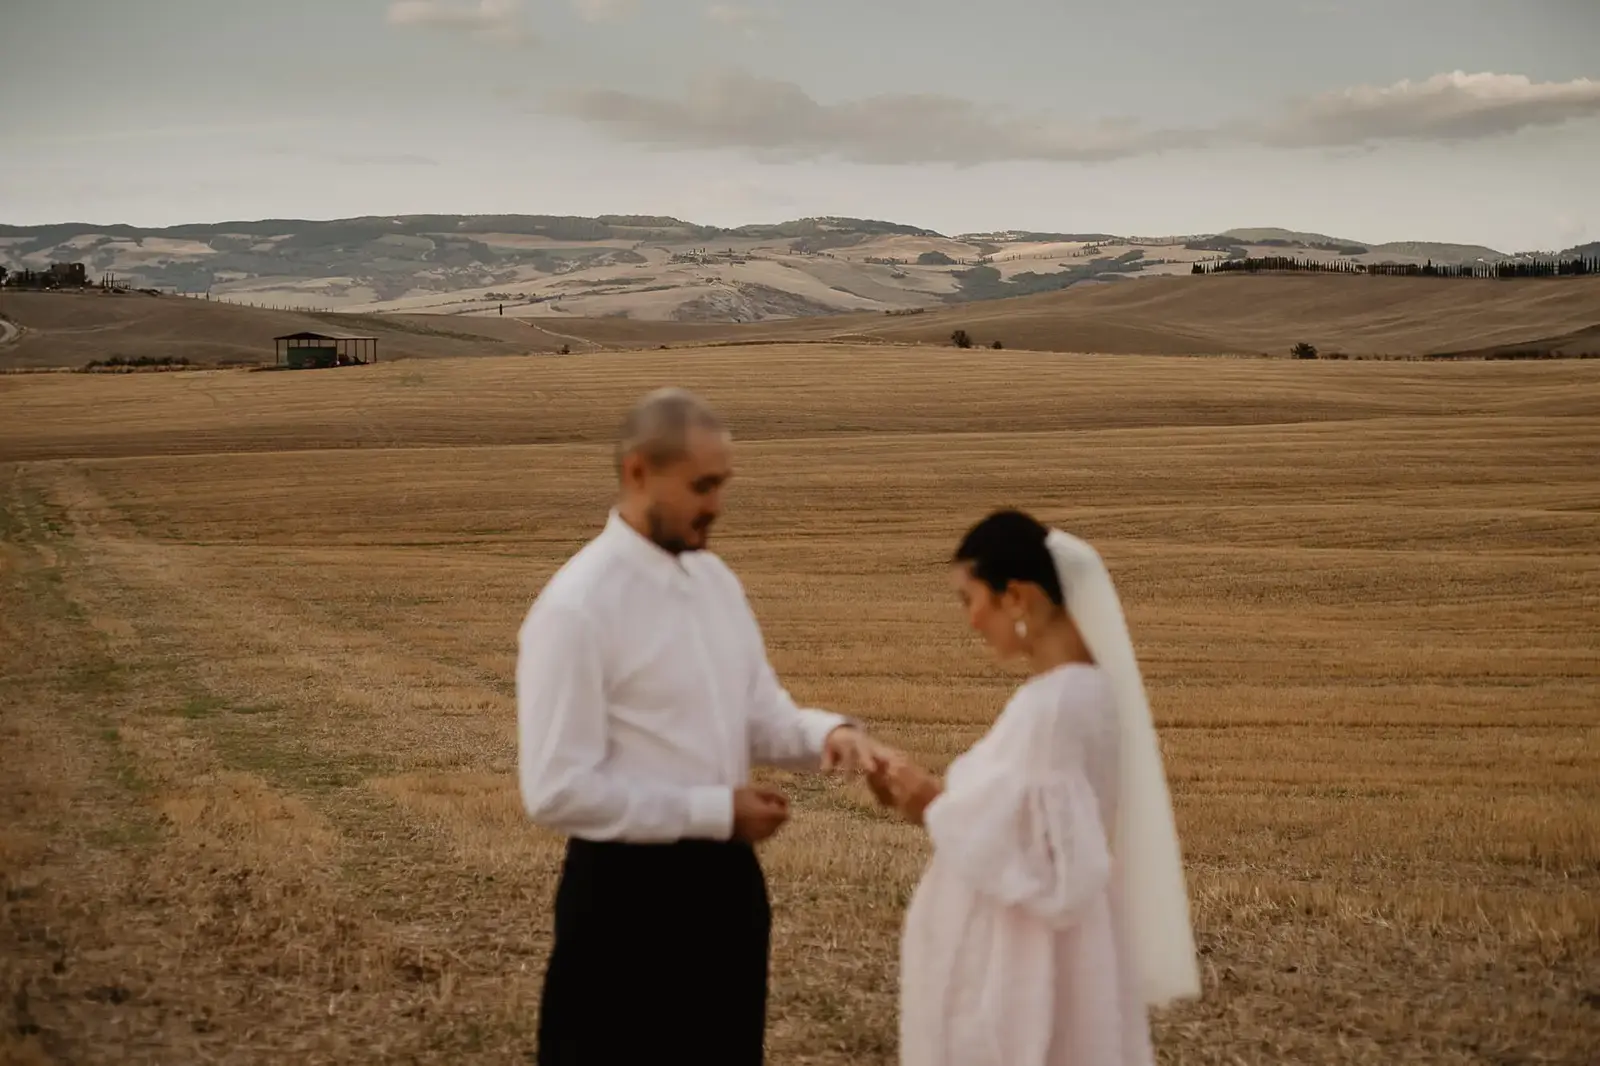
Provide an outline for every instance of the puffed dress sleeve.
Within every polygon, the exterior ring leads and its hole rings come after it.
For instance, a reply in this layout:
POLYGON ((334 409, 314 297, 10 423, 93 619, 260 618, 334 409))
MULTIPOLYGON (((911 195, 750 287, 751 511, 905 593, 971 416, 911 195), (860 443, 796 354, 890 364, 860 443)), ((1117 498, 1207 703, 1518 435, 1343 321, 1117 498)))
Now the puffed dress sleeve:
POLYGON ((1105 889, 1111 874, 1111 855, 1099 804, 1085 765, 1083 751, 1060 707, 1034 693, 1020 693, 1004 733, 971 750, 951 772, 944 791, 925 809, 924 823, 935 850, 952 871, 999 905, 1020 907, 1051 928, 1071 927, 1081 908, 1105 889))

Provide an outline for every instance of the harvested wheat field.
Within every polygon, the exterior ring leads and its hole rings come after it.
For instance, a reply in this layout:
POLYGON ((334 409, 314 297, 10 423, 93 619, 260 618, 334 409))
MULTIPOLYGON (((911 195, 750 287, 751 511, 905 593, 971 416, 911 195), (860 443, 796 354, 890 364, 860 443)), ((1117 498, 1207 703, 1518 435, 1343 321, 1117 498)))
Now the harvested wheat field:
MULTIPOLYGON (((602 522, 611 492, 609 431, 638 392, 671 381, 700 389, 723 407, 746 444, 716 546, 744 577, 780 673, 800 701, 854 713, 936 769, 978 737, 1015 682, 965 631, 941 564, 964 528, 994 505, 1019 504, 1096 542, 1119 580, 1162 734, 1188 867, 1207 995, 1155 1020, 1163 1063, 1593 1064, 1600 1020, 1600 363, 1297 363, 805 346, 437 362, 298 374, 53 375, 0 378, 0 680, 1 1060, 27 1063, 528 1062, 560 840, 525 823, 515 789, 512 682, 516 625, 543 581, 602 522)), ((894 1063, 897 936, 902 907, 927 855, 919 832, 880 816, 860 783, 775 773, 799 808, 764 854, 776 910, 769 1058, 775 1065, 894 1063)))

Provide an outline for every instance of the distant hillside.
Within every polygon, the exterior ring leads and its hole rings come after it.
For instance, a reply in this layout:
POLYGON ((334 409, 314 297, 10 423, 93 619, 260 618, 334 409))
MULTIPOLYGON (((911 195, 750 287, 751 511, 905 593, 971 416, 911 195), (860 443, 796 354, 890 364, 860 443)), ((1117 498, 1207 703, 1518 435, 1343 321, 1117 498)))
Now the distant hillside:
POLYGON ((565 344, 581 349, 581 344, 516 321, 391 315, 387 316, 317 314, 272 311, 172 296, 8 292, 0 296, 0 316, 20 328, 20 335, 0 349, 0 367, 81 367, 93 361, 172 358, 198 365, 245 365, 273 363, 275 336, 305 331, 355 333, 378 337, 378 359, 556 351, 565 344))
POLYGON ((1183 272, 1199 253, 1177 247, 1170 258, 1128 247, 1109 235, 1017 232, 986 239, 952 238, 926 228, 887 221, 832 216, 722 228, 661 216, 511 216, 410 215, 364 217, 326 221, 277 219, 154 228, 82 223, 0 228, 0 267, 39 271, 56 262, 84 262, 91 280, 110 275, 127 287, 190 294, 272 310, 439 314, 517 318, 622 317, 637 321, 748 322, 867 311, 902 311, 1058 289, 1107 277, 1183 272))
POLYGON ((1071 289, 908 313, 865 312, 750 322, 628 320, 623 318, 320 314, 267 311, 181 297, 122 294, 7 293, 0 296, 0 317, 22 330, 13 341, 0 336, 0 368, 77 367, 114 358, 181 358, 200 365, 271 363, 274 335, 304 330, 378 335, 380 360, 493 355, 544 355, 712 343, 751 345, 751 367, 759 367, 764 345, 776 342, 913 343, 949 346, 954 330, 964 330, 976 344, 975 360, 996 340, 1009 349, 1161 355, 1285 355, 1299 341, 1349 356, 1600 354, 1600 278, 1489 281, 1359 277, 1344 275, 1265 275, 1254 277, 1164 277, 1135 282, 1074 285, 1071 289))
POLYGON ((1324 234, 1289 230, 1275 227, 1231 228, 1215 236, 1232 238, 1242 244, 1265 244, 1269 242, 1281 242, 1288 245, 1316 246, 1325 244, 1370 246, 1369 242, 1357 241, 1334 237, 1324 234))
POLYGON ((998 341, 1007 348, 1100 353, 1284 355, 1301 340, 1326 352, 1360 356, 1417 356, 1547 349, 1573 354, 1600 351, 1600 276, 1552 281, 1383 279, 1338 275, 1265 275, 1256 277, 1162 278, 1135 283, 1078 287, 1069 291, 991 302, 902 317, 849 317, 852 335, 890 340, 948 344, 953 329, 965 330, 979 349, 998 341))
POLYGON ((1418 241, 1375 244, 1317 233, 1294 231, 1270 227, 1230 229, 1214 237, 1231 239, 1239 244, 1281 249, 1334 251, 1362 262, 1420 262, 1431 260, 1437 263, 1469 263, 1482 260, 1491 262, 1509 258, 1509 254, 1484 246, 1418 241))
POLYGON ((951 236, 898 222, 832 216, 723 228, 655 215, 403 215, 325 220, 270 219, 148 228, 90 223, 0 227, 0 268, 40 271, 57 262, 84 262, 91 280, 110 274, 125 285, 277 309, 516 318, 623 318, 640 322, 734 323, 869 312, 899 312, 1169 275, 1188 275, 1197 261, 1287 254, 1313 258, 1353 258, 1366 262, 1468 263, 1502 254, 1480 246, 1401 242, 1372 247, 1323 234, 1264 228, 1165 238, 1139 238, 1101 233, 1012 230, 951 236))
POLYGON ((865 237, 891 235, 935 237, 943 236, 935 231, 888 222, 831 216, 797 220, 775 224, 752 224, 715 232, 732 236, 754 238, 800 238, 820 236, 824 234, 850 234, 865 237))
POLYGON ((1115 242, 1122 238, 1117 235, 1102 233, 1070 233, 1009 230, 989 233, 962 234, 958 239, 966 241, 994 243, 1037 242, 1073 242, 1084 243, 1115 242))
POLYGON ((1484 246, 1472 245, 1461 245, 1433 242, 1392 242, 1371 247, 1367 260, 1381 261, 1385 256, 1403 261, 1425 258, 1444 263, 1464 263, 1482 260, 1491 262, 1511 258, 1508 254, 1484 246))

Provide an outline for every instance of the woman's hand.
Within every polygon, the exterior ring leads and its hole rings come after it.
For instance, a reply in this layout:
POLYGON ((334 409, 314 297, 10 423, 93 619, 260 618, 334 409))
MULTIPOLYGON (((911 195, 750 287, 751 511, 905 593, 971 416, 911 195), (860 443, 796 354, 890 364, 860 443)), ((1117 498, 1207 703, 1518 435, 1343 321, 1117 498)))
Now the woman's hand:
POLYGON ((895 752, 875 769, 867 774, 867 782, 875 798, 883 805, 894 809, 909 822, 921 825, 924 810, 943 789, 937 777, 925 770, 900 752, 895 752))

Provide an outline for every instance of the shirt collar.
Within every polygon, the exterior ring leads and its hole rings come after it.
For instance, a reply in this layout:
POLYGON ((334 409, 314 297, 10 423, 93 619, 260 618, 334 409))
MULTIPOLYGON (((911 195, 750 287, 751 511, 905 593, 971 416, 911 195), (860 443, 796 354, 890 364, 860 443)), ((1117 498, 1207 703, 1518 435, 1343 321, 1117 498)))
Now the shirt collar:
POLYGON ((622 518, 614 507, 610 512, 602 535, 608 542, 612 549, 631 561, 635 566, 662 581, 680 583, 687 579, 688 574, 681 558, 663 549, 638 532, 622 518))

